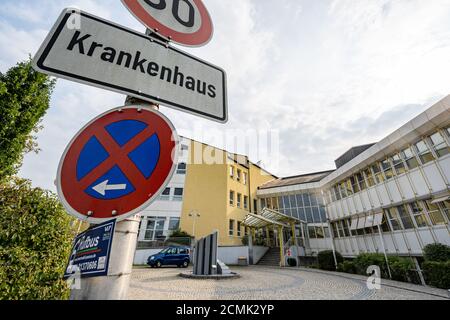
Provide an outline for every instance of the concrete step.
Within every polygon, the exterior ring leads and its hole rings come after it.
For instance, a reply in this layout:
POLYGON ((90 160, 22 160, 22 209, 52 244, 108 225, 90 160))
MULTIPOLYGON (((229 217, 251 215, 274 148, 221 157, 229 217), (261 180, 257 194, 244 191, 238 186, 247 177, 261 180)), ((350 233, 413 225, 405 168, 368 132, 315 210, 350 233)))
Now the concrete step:
POLYGON ((270 248, 267 252, 258 263, 258 265, 269 266, 279 266, 280 262, 280 248, 270 248))

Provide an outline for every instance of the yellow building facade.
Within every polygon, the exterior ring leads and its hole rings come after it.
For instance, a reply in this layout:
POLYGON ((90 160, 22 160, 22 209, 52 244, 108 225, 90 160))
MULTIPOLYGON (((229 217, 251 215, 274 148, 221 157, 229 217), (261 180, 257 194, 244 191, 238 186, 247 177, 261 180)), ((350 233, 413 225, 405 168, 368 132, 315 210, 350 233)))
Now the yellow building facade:
POLYGON ((246 156, 231 154, 223 150, 192 140, 189 150, 189 159, 186 172, 185 189, 180 222, 180 229, 199 239, 217 230, 219 234, 219 246, 237 246, 242 245, 242 239, 245 235, 246 231, 242 223, 248 212, 256 212, 257 203, 256 198, 257 188, 267 182, 277 178, 250 161, 246 156))

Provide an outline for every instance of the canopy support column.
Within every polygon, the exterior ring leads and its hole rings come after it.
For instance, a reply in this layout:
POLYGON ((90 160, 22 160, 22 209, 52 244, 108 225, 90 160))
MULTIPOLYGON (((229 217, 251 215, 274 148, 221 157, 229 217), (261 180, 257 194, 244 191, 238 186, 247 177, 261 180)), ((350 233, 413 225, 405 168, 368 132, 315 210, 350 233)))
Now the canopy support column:
POLYGON ((278 226, 278 233, 280 252, 280 266, 283 267, 285 266, 284 251, 283 227, 282 226, 278 226))

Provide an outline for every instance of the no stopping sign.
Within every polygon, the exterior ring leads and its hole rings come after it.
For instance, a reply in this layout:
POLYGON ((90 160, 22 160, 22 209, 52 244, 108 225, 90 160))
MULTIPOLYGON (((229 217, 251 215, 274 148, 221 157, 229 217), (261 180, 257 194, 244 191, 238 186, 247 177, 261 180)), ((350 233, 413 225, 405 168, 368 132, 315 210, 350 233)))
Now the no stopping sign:
POLYGON ((68 212, 76 217, 94 224, 98 224, 113 219, 122 220, 143 210, 155 200, 167 185, 175 170, 177 159, 178 136, 171 122, 161 114, 156 111, 131 107, 125 107, 112 110, 96 118, 81 130, 70 143, 62 156, 58 170, 57 181, 58 196, 68 212))

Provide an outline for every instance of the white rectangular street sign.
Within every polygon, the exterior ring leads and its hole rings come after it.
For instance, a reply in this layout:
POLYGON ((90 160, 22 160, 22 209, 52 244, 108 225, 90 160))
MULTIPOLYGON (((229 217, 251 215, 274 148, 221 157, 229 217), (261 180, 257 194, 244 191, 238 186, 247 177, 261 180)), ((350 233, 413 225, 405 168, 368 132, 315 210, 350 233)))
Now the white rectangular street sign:
POLYGON ((68 8, 63 11, 33 60, 33 65, 36 70, 51 75, 121 93, 224 123, 228 121, 226 74, 224 70, 146 35, 121 26, 87 13, 68 8))

